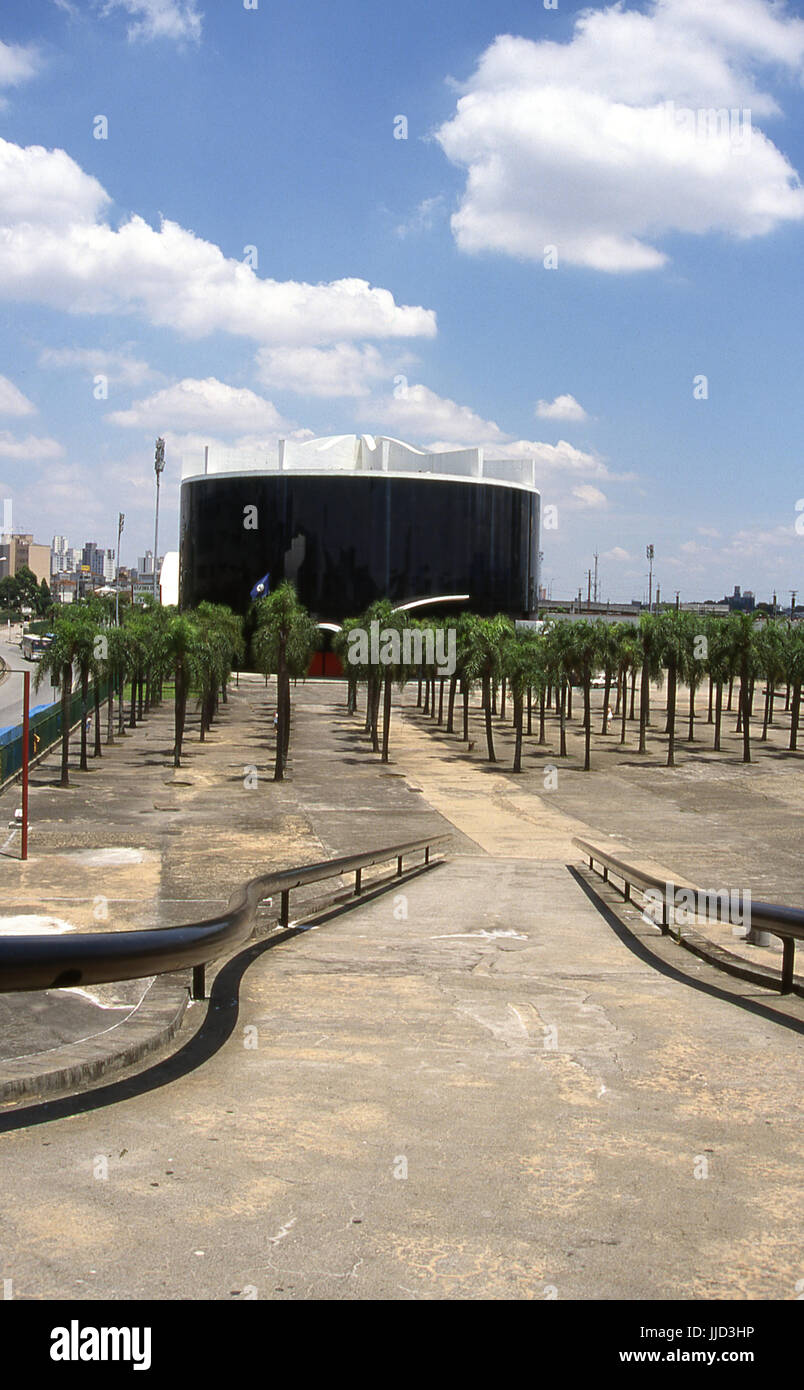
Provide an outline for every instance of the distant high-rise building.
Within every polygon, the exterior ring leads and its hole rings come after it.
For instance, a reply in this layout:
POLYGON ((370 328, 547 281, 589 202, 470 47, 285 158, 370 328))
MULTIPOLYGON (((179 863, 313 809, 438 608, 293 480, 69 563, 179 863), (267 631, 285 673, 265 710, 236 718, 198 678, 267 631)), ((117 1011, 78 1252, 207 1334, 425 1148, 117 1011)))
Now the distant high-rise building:
POLYGON ((40 584, 43 579, 48 583, 51 577, 50 556, 50 548, 46 545, 35 543, 32 534, 24 533, 15 533, 0 542, 0 578, 14 576, 23 568, 29 568, 40 584))

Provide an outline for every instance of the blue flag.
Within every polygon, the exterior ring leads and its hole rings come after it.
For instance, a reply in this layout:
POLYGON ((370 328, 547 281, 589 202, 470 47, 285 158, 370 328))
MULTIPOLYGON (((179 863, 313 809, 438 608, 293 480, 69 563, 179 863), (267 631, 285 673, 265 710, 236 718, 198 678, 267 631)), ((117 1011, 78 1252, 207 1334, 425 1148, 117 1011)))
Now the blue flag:
POLYGON ((270 592, 270 574, 266 573, 254 586, 250 592, 250 599, 256 600, 265 596, 270 592))

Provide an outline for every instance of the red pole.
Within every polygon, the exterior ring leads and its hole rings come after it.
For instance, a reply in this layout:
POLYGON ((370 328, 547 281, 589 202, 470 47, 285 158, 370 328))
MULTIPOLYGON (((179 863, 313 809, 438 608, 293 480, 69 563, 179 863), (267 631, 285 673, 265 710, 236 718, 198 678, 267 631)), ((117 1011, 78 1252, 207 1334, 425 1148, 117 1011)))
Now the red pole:
POLYGON ((30 697, 30 671, 25 670, 24 674, 22 749, 22 797, 21 860, 27 860, 28 854, 28 802, 29 780, 29 719, 30 697))

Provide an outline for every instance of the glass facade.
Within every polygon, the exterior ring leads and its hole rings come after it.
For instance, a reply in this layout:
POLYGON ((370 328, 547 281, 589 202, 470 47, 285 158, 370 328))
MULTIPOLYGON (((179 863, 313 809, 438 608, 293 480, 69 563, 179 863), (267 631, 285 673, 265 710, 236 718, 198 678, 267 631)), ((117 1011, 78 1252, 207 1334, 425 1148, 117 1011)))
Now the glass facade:
POLYGON ((192 607, 204 600, 224 603, 243 613, 249 606, 250 590, 268 572, 272 589, 286 577, 294 580, 300 599, 318 619, 337 621, 360 612, 373 600, 386 597, 397 603, 436 595, 470 594, 466 609, 483 614, 502 612, 521 618, 535 611, 538 582, 539 494, 531 490, 486 482, 354 473, 325 475, 282 473, 202 476, 184 481, 181 493, 181 606, 192 607))

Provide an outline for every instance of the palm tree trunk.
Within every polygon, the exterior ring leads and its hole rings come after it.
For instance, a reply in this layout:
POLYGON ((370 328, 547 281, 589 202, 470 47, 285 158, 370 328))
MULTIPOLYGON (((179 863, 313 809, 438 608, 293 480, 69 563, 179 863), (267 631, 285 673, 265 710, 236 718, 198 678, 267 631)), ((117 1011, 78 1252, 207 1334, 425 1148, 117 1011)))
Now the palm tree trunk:
POLYGON ((797 751, 797 741, 801 700, 801 681, 797 680, 793 682, 792 691, 791 716, 791 724, 789 744, 789 751, 797 751))
POLYGON ((447 727, 446 731, 451 734, 454 732, 454 710, 458 679, 457 675, 451 675, 449 685, 447 727))
POLYGON ((584 771, 591 771, 591 671, 584 674, 584 712, 585 734, 585 752, 584 771))
POLYGON ((716 686, 715 721, 713 751, 721 751, 721 734, 723 703, 723 682, 718 678, 716 686))
POLYGON ((675 729, 677 682, 677 668, 675 660, 671 659, 669 663, 668 676, 668 709, 667 726, 668 740, 667 767, 675 766, 675 729))
POLYGON ((540 693, 540 704, 539 715, 540 721, 539 744, 543 746, 546 742, 545 715, 546 715, 545 704, 545 692, 543 688, 540 693))
POLYGON ((444 678, 439 678, 439 696, 438 719, 438 725, 440 726, 443 722, 444 687, 445 683, 444 678))
POLYGON ((560 746, 559 756, 563 757, 567 757, 566 720, 565 714, 566 700, 566 682, 562 680, 559 695, 560 746))
POLYGON ((708 718, 707 722, 711 725, 713 722, 713 696, 714 682, 713 677, 710 673, 709 679, 708 702, 708 718))
POLYGON ((635 697, 637 674, 637 669, 635 665, 632 670, 631 679, 630 702, 630 708, 629 717, 632 722, 635 720, 635 697))
POLYGON ((608 718, 609 704, 611 689, 611 672, 607 666, 605 669, 605 679, 603 709, 601 732, 602 736, 608 734, 608 718))
POLYGON ((88 771, 87 750, 88 697, 88 676, 82 672, 81 677, 81 706, 82 710, 81 727, 80 758, 79 768, 83 771, 88 771))
POLYGON ((111 675, 109 675, 107 706, 107 729, 106 742, 107 746, 114 744, 114 725, 115 721, 114 700, 115 684, 111 675))
POLYGON ((695 707, 695 699, 697 688, 697 683, 693 677, 690 681, 689 708, 688 742, 694 742, 695 707))
POLYGON ((527 733, 530 737, 532 733, 532 687, 528 684, 527 691, 527 733))
POLYGON ((102 757, 101 738, 100 692, 98 678, 96 678, 93 684, 94 724, 94 744, 93 757, 98 758, 102 757))
MULTIPOLYGON (((384 681, 383 704, 383 721, 381 761, 387 764, 389 760, 389 742, 391 715, 392 682, 390 674, 386 674, 384 681)), ((442 702, 443 700, 443 681, 442 683, 442 702)))
POLYGON ((69 752, 70 722, 72 687, 72 668, 69 663, 65 663, 62 669, 61 686, 61 769, 60 786, 65 787, 70 786, 69 777, 69 752))
MULTIPOLYGON (((625 747, 626 739, 626 729, 627 703, 624 690, 621 711, 621 732, 620 745, 625 747)), ((627 674, 625 678, 627 680, 627 674)))
POLYGON ((743 668, 741 675, 740 701, 742 709, 743 755, 743 763, 751 763, 750 736, 750 681, 747 670, 743 668))
POLYGON ((120 674, 117 693, 118 697, 118 737, 125 737, 125 711, 124 688, 125 681, 124 674, 120 674))
POLYGON ((468 679, 463 679, 462 684, 463 708, 463 729, 462 738, 464 742, 469 742, 469 683, 468 679))
POLYGON ((491 682, 488 675, 483 675, 483 700, 488 761, 496 763, 496 758, 493 740, 492 717, 492 701, 491 682))
POLYGON ((639 740, 638 752, 642 754, 646 753, 646 735, 649 716, 649 692, 650 670, 648 659, 643 662, 641 677, 639 740))
POLYGON ((774 686, 770 679, 767 679, 764 709, 763 728, 760 741, 765 742, 768 737, 768 728, 770 717, 770 713, 772 706, 774 686))
POLYGON ((284 673, 286 656, 284 639, 280 638, 278 655, 276 681, 277 713, 277 718, 275 753, 274 781, 278 782, 284 780, 284 746, 285 724, 287 717, 287 712, 285 708, 285 692, 284 673))
POLYGON ((505 719, 506 699, 506 693, 507 687, 505 678, 503 678, 501 685, 500 718, 505 719))
POLYGON ((513 698, 515 729, 515 744, 513 766, 513 772, 521 773, 522 742, 523 736, 523 694, 521 690, 513 692, 513 698))

